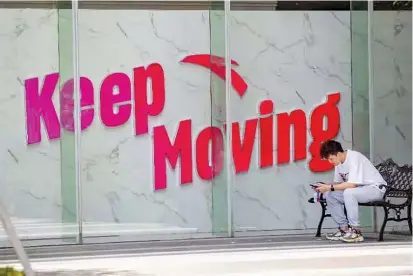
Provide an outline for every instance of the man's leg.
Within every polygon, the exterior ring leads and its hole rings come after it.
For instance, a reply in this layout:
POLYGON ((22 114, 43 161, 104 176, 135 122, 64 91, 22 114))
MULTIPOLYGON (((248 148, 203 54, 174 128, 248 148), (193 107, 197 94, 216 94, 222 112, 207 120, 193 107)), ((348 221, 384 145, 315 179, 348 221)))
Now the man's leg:
POLYGON ((346 207, 349 224, 352 227, 357 228, 360 226, 359 217, 359 208, 358 203, 366 203, 383 199, 383 193, 375 187, 369 186, 361 186, 361 187, 346 189, 343 194, 345 206, 346 207))
POLYGON ((343 236, 343 241, 350 242, 359 242, 364 240, 364 239, 359 229, 360 225, 359 218, 359 203, 366 203, 379 200, 383 198, 383 193, 375 187, 369 186, 361 186, 361 187, 346 189, 343 193, 344 201, 347 212, 348 221, 352 229, 344 238, 343 236))
POLYGON ((347 230, 348 226, 348 222, 344 210, 344 202, 343 191, 335 191, 329 192, 324 194, 327 204, 329 210, 332 218, 336 222, 339 227, 339 231, 333 234, 329 234, 325 237, 330 240, 340 240, 347 230))

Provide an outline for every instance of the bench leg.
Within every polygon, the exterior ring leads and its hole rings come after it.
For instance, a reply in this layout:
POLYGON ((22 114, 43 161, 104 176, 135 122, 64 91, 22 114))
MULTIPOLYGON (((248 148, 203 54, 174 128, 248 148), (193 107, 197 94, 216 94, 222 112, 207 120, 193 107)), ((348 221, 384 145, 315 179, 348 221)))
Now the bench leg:
POLYGON ((410 235, 413 235, 412 228, 412 207, 411 202, 409 206, 408 204, 408 211, 407 209, 408 215, 408 222, 410 233, 410 235))
POLYGON ((383 207, 384 211, 384 217, 380 232, 379 237, 379 241, 383 241, 383 236, 384 232, 388 219, 388 212, 389 210, 385 207, 383 207))
POLYGON ((322 203, 320 203, 320 204, 322 208, 322 212, 320 220, 318 226, 317 230, 316 237, 321 237, 321 231, 324 219, 325 219, 326 215, 326 204, 322 203))

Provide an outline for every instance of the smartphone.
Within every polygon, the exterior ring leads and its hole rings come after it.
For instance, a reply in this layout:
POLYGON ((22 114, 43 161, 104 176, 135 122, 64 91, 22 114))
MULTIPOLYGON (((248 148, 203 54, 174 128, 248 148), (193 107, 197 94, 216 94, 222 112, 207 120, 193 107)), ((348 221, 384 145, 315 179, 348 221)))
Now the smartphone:
POLYGON ((320 185, 318 184, 326 184, 323 182, 318 182, 316 183, 310 184, 311 187, 315 189, 316 188, 320 185))

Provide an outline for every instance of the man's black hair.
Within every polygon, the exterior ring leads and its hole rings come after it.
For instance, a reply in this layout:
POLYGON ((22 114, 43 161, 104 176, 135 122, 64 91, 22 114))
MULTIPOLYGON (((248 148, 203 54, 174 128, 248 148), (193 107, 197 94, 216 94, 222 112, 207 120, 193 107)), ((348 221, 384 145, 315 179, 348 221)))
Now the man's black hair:
POLYGON ((340 152, 344 152, 341 143, 338 142, 334 140, 327 140, 329 141, 325 141, 321 146, 320 151, 320 156, 322 159, 326 159, 331 155, 336 155, 340 152))

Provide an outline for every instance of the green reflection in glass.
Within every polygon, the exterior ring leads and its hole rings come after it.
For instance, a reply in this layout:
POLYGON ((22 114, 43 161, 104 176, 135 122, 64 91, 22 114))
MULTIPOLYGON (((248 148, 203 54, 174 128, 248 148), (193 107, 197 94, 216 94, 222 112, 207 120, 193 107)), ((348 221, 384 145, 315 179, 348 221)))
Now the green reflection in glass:
MULTIPOLYGON (((352 84, 352 107, 353 139, 353 149, 359 151, 369 158, 370 152, 369 114, 369 77, 368 54, 368 14, 367 10, 352 10, 350 14, 351 18, 351 52, 352 84)), ((363 228, 372 228, 372 209, 360 207, 360 223, 363 228)))
MULTIPOLYGON (((212 230, 214 234, 223 234, 228 232, 228 219, 227 190, 227 175, 228 173, 225 164, 222 173, 213 180, 212 193, 212 210, 211 214, 212 230)), ((224 19, 225 15, 224 10, 224 1, 214 2, 214 4, 209 11, 210 27, 210 50, 211 56, 217 56, 225 58, 225 23, 224 19)), ((215 75, 211 73, 210 81, 211 79, 211 125, 222 129, 226 119, 226 112, 229 112, 226 107, 225 82, 215 75)), ((223 148, 221 155, 225 156, 223 148)))
MULTIPOLYGON (((60 146, 61 144, 61 187, 62 209, 62 223, 77 223, 76 200, 76 174, 75 169, 76 165, 75 144, 75 133, 66 130, 62 128, 61 133, 60 146)), ((59 74, 60 72, 59 84, 60 90, 66 81, 73 78, 73 47, 72 10, 69 2, 58 3, 58 39, 59 61, 59 74)))

